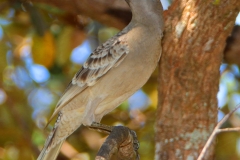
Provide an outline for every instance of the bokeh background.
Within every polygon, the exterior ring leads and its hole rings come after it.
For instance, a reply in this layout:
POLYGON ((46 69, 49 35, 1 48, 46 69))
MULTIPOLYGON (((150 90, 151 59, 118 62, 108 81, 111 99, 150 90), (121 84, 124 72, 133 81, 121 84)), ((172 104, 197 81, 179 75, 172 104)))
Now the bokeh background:
MULTIPOLYGON (((35 159, 39 153, 43 145, 48 133, 51 129, 53 122, 45 130, 44 128, 48 119, 51 115, 58 100, 71 79, 91 53, 97 46, 116 34, 119 30, 115 28, 104 25, 88 17, 79 15, 74 19, 61 9, 46 4, 16 1, 9 2, 2 0, 0 3, 0 159, 5 160, 22 160, 35 159)), ((154 159, 154 128, 155 112, 157 105, 157 71, 155 71, 146 85, 127 100, 122 105, 112 112, 104 117, 102 123, 110 125, 125 125, 136 131, 140 141, 140 147, 139 151, 142 160, 154 159)), ((218 96, 219 106, 218 120, 222 119, 226 114, 240 104, 240 77, 239 64, 231 61, 225 60, 219 69, 221 74, 218 96)), ((64 145, 61 153, 58 159, 79 159, 86 160, 93 159, 102 143, 107 136, 84 127, 80 127, 68 140, 64 145)), ((216 160, 234 160, 240 159, 240 133, 223 133, 218 135, 216 145, 216 160)), ((239 115, 240 111, 235 113, 223 127, 237 127, 240 123, 239 115)), ((233 40, 240 39, 240 33, 237 37, 229 38, 227 42, 232 44, 233 40)), ((165 10, 170 2, 166 0, 162 0, 165 10)), ((240 49, 238 48, 236 58, 240 58, 240 49)), ((236 20, 236 24, 240 24, 240 15, 236 20)), ((224 51, 226 52, 231 51, 231 46, 224 51)), ((240 46, 239 42, 236 46, 240 46)))

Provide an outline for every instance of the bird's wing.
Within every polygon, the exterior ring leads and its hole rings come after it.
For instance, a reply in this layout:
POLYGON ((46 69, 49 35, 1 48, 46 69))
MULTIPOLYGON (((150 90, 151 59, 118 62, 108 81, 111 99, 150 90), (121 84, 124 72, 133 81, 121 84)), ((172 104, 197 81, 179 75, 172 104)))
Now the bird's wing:
POLYGON ((66 90, 59 101, 55 110, 52 116, 49 121, 64 107, 70 100, 80 93, 85 89, 90 86, 92 86, 110 70, 113 68, 118 66, 126 56, 129 52, 129 48, 126 41, 122 40, 118 38, 115 37, 110 39, 109 40, 98 47, 96 49, 90 56, 87 61, 83 64, 83 66, 79 72, 77 72, 68 86, 66 90))

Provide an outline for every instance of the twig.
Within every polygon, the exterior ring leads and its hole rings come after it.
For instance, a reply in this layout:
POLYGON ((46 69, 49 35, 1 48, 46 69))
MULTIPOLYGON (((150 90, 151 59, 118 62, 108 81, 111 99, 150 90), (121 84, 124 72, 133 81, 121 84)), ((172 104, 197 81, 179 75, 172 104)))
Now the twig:
POLYGON ((240 131, 240 128, 232 128, 220 129, 221 126, 228 120, 230 116, 232 116, 233 113, 240 108, 240 105, 237 107, 229 113, 217 124, 208 140, 205 145, 200 154, 197 160, 203 160, 212 143, 215 138, 216 135, 222 132, 238 131, 240 131))
POLYGON ((240 132, 240 128, 238 127, 234 128, 230 128, 218 129, 217 134, 219 133, 228 132, 240 132))

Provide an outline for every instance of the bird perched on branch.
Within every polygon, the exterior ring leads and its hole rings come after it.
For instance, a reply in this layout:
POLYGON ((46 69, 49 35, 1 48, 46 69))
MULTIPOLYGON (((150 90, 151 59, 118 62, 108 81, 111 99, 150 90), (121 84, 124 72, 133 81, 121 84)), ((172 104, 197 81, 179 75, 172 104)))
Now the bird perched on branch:
POLYGON ((94 122, 100 122, 102 117, 117 107, 145 84, 156 67, 161 55, 161 40, 164 26, 162 14, 163 10, 160 0, 125 0, 128 4, 132 12, 132 20, 122 31, 98 47, 96 49, 90 56, 76 75, 75 75, 60 99, 50 120, 54 117, 58 116, 57 120, 53 129, 45 143, 44 147, 37 160, 54 160, 57 156, 62 144, 68 136, 72 134, 80 125, 90 126, 94 122))

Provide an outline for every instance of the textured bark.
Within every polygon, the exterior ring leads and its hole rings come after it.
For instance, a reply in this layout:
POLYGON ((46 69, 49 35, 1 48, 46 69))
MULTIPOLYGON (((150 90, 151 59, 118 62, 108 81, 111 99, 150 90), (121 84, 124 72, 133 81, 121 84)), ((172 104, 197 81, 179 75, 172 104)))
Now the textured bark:
MULTIPOLYGON (((234 25, 235 19, 239 11, 240 4, 240 0, 223 0, 219 1, 205 0, 176 0, 165 14, 165 36, 163 42, 163 54, 161 58, 159 69, 159 106, 157 111, 156 130, 156 149, 155 158, 163 160, 188 159, 196 159, 207 140, 217 122, 217 95, 219 83, 219 68, 222 61, 223 54, 223 50, 225 46, 225 42, 234 25)), ((208 159, 213 159, 213 153, 211 149, 208 159)))

